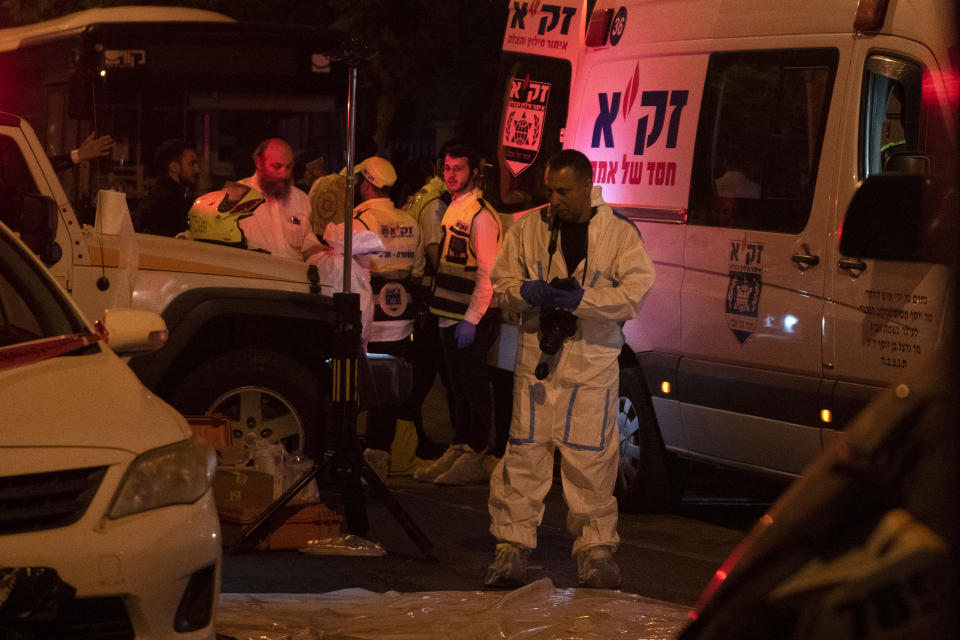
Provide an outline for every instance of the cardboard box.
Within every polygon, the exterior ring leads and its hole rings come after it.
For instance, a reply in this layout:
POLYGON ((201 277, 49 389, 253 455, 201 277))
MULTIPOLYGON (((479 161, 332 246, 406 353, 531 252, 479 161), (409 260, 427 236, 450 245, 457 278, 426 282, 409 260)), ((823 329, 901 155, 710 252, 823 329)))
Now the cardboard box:
POLYGON ((250 467, 230 467, 222 466, 217 467, 213 484, 214 498, 218 507, 225 505, 240 505, 252 508, 263 507, 274 500, 274 477, 270 474, 257 471, 250 467))
MULTIPOLYGON (((276 512, 271 520, 260 528, 255 537, 257 550, 295 550, 306 546, 310 540, 330 538, 340 535, 342 517, 323 503, 315 503, 306 505, 286 506, 276 512)), ((244 529, 262 512, 262 508, 258 508, 240 505, 218 505, 223 543, 228 546, 233 543, 244 529)), ((250 539, 251 547, 254 541, 250 539)))

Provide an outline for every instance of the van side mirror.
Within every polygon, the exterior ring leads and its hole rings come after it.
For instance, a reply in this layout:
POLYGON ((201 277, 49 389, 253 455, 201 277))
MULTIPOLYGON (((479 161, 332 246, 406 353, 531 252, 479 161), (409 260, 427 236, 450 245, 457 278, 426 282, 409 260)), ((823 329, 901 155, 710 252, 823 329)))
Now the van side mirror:
POLYGON ((949 206, 935 207, 931 199, 932 189, 929 180, 922 175, 897 173, 870 176, 863 182, 850 203, 841 230, 839 248, 842 254, 853 257, 885 260, 950 262, 952 252, 942 246, 945 237, 950 244, 953 237, 952 224, 953 216, 949 206))
POLYGON ((883 173, 902 173, 925 176, 929 175, 929 159, 926 154, 917 152, 896 152, 888 158, 884 165, 883 173))
POLYGON ((55 242, 59 219, 59 211, 55 202, 47 196, 35 195, 24 195, 17 198, 20 203, 21 218, 20 231, 21 240, 48 266, 57 263, 62 256, 62 248, 55 242))

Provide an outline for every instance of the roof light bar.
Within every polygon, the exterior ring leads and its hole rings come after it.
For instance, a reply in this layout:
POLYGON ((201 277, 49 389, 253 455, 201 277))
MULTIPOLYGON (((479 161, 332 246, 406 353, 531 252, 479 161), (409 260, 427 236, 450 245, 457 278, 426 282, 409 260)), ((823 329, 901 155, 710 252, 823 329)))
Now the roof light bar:
POLYGON ((585 42, 586 46, 595 47, 603 46, 607 43, 610 27, 614 13, 612 8, 596 10, 592 13, 585 38, 585 42))
POLYGON ((888 5, 888 0, 860 0, 858 6, 854 22, 854 29, 859 32, 875 32, 880 30, 883 26, 888 5))

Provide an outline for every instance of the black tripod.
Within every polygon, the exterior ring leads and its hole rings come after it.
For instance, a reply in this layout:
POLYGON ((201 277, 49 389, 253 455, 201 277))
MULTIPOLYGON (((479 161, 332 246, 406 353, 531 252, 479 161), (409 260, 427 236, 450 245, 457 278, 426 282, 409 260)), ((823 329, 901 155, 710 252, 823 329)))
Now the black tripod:
POLYGON ((334 407, 334 424, 329 445, 322 458, 279 497, 264 509, 241 533, 227 550, 232 553, 243 550, 246 543, 283 507, 302 489, 330 465, 343 474, 341 489, 347 522, 351 532, 363 536, 369 527, 361 479, 367 483, 428 560, 434 561, 431 542, 405 511, 380 478, 364 461, 355 432, 357 413, 358 363, 361 323, 358 294, 340 293, 333 295, 338 320, 334 338, 335 350, 333 364, 332 402, 334 407))
POLYGON ((352 238, 352 218, 354 202, 354 183, 355 98, 357 78, 357 64, 363 59, 355 54, 340 54, 348 63, 350 73, 348 99, 347 195, 344 210, 344 225, 343 292, 333 295, 337 321, 334 333, 333 376, 331 395, 334 411, 334 428, 322 460, 318 462, 251 522, 227 550, 232 553, 241 550, 250 538, 303 488, 329 465, 333 464, 342 477, 341 490, 348 526, 353 534, 365 536, 369 526, 361 480, 365 480, 427 559, 434 561, 431 542, 413 521, 378 476, 364 461, 356 435, 356 421, 358 409, 358 367, 361 350, 361 331, 362 327, 359 295, 351 292, 352 238))

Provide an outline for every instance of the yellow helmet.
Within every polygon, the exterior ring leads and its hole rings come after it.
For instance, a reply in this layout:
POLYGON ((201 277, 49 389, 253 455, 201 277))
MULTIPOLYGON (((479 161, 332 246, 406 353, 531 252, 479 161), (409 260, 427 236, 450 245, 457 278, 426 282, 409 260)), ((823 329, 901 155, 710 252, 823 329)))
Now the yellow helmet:
POLYGON ((197 198, 188 213, 189 231, 192 239, 246 248, 247 243, 243 233, 239 226, 239 221, 253 214, 256 208, 264 202, 264 198, 258 190, 248 186, 228 181, 224 185, 223 189, 205 194, 197 198))

